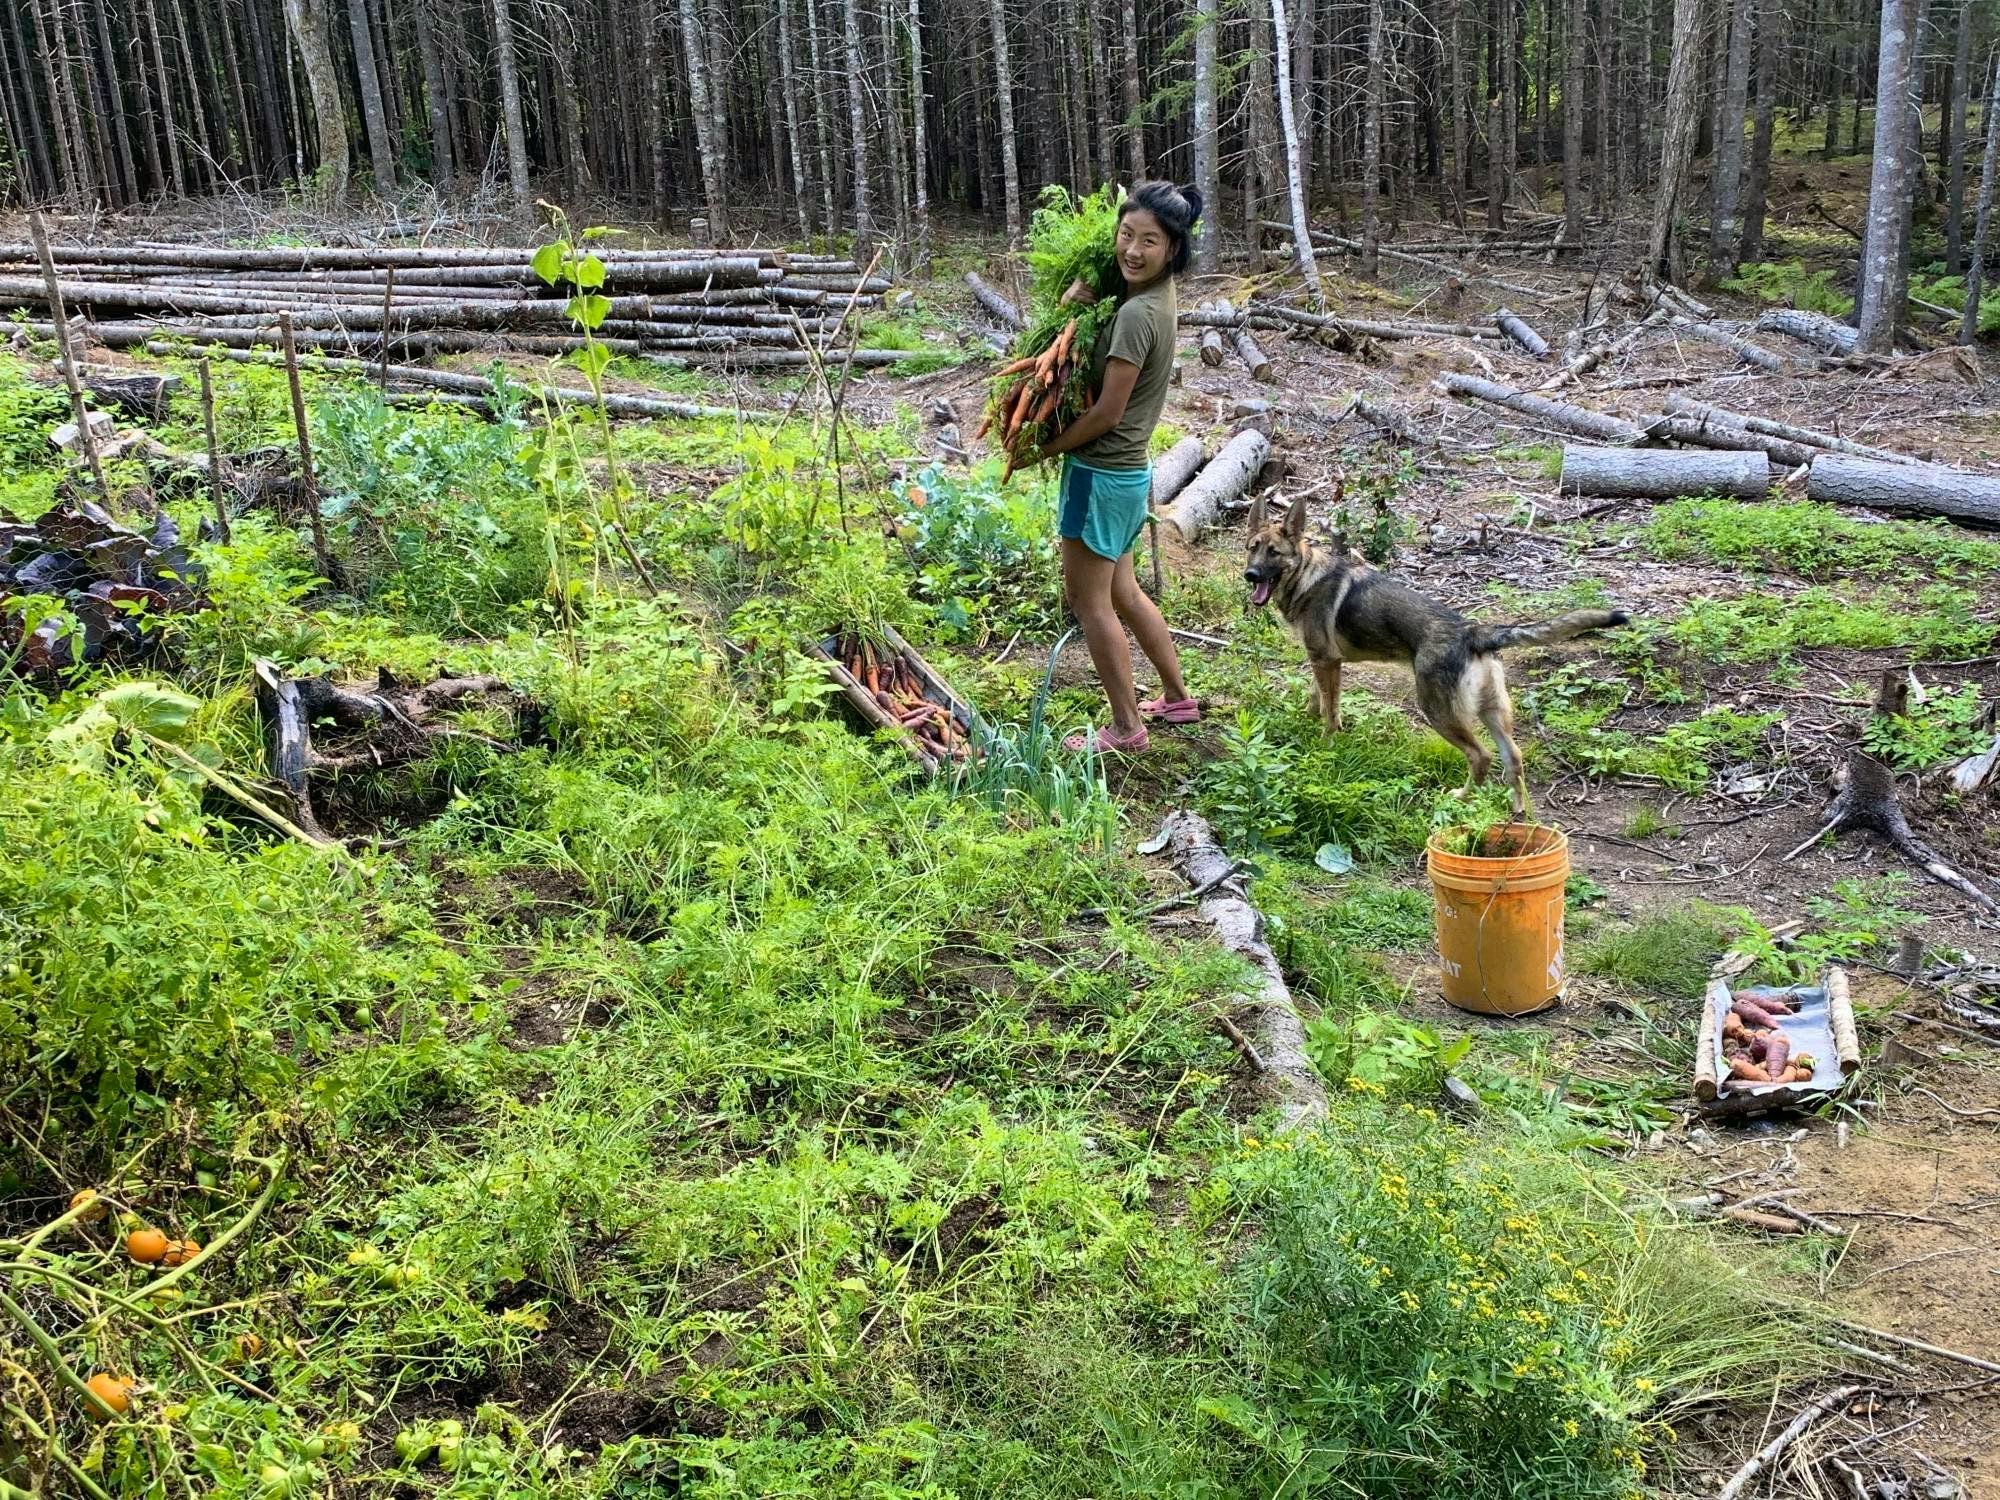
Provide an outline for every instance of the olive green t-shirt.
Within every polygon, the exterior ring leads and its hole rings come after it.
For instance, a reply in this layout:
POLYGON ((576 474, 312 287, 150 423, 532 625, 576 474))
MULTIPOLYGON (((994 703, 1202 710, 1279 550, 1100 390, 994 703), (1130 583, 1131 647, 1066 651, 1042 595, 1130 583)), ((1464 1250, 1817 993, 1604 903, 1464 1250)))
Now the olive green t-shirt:
POLYGON ((1163 275, 1157 282, 1122 300, 1107 336, 1099 339, 1092 363, 1092 382, 1101 390, 1107 362, 1114 357, 1132 363, 1140 370, 1124 414, 1113 429, 1075 450, 1075 456, 1084 463, 1103 469, 1142 469, 1148 466, 1151 437, 1165 403, 1176 354, 1177 297, 1172 275, 1163 275))

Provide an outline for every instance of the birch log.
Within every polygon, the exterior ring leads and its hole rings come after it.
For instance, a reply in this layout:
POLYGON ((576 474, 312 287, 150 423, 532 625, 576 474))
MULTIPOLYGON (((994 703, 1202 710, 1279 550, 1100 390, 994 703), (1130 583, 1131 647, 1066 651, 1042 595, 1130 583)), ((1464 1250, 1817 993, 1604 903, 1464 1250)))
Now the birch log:
POLYGON ((1161 515, 1161 520, 1175 528, 1185 540, 1192 542, 1214 522, 1224 503, 1243 494, 1258 474, 1270 452, 1269 439, 1261 432, 1251 427, 1237 434, 1186 486, 1161 515))
POLYGON ((1838 453, 1823 453, 1813 458, 1807 484, 1808 498, 1822 503, 1945 517, 1963 523, 2000 528, 2000 476, 1972 473, 1930 464, 1889 464, 1838 453))
MULTIPOLYGON (((1215 325, 1210 325, 1203 331, 1199 345, 1200 358, 1204 366, 1211 368, 1220 368, 1226 357, 1226 351, 1221 333, 1215 325)), ((1232 318, 1236 315, 1211 302, 1202 304, 1200 313, 1217 319, 1232 318)))
POLYGON ((1509 308, 1501 307, 1493 314, 1495 326, 1511 340, 1536 359, 1545 359, 1549 353, 1549 346, 1545 339, 1509 308))
POLYGON ((1677 393, 1670 393, 1663 402, 1668 412, 1718 426, 1731 427, 1784 439, 1813 448, 1820 448, 1887 463, 1910 464, 1918 462, 1909 456, 1871 447, 1842 437, 1708 405, 1677 393))
POLYGON ((1712 494, 1762 500, 1770 490, 1769 458, 1763 452, 1701 451, 1564 446, 1560 486, 1564 493, 1613 498, 1670 499, 1685 495, 1712 494))
POLYGON ((1467 397, 1499 406, 1558 429, 1610 444, 1638 444, 1644 435, 1639 427, 1622 419, 1563 402, 1554 401, 1479 378, 1448 372, 1437 376, 1436 387, 1447 395, 1467 397))
POLYGON ((1776 332, 1808 344, 1828 354, 1844 356, 1854 353, 1858 346, 1858 330, 1816 313, 1795 309, 1776 309, 1762 314, 1755 324, 1759 331, 1776 332))
POLYGON ((1714 324, 1682 316, 1674 316, 1673 326, 1688 336, 1729 349, 1742 361, 1756 368, 1772 372, 1782 371, 1785 362, 1778 354, 1714 324))
POLYGON ((1025 321, 1022 315, 1006 297, 987 283, 975 272, 967 272, 964 277, 976 300, 985 312, 1008 329, 1017 330, 1024 327, 1025 321))
POLYGON ((1199 438, 1189 437, 1183 439, 1153 464, 1150 504, 1156 508, 1165 506, 1183 491, 1203 465, 1206 457, 1206 448, 1199 438))
POLYGON ((1217 843, 1208 823, 1197 815, 1182 811, 1169 816, 1166 828, 1172 860, 1193 887, 1210 891, 1199 903, 1200 915, 1211 924, 1222 944, 1249 961, 1254 975, 1238 996, 1240 1016, 1262 1066, 1259 1074, 1280 1112, 1280 1131, 1287 1131, 1323 1118, 1327 1107, 1323 1082, 1305 1055, 1304 1027, 1278 962, 1265 937, 1263 916, 1232 883, 1233 860, 1217 843))

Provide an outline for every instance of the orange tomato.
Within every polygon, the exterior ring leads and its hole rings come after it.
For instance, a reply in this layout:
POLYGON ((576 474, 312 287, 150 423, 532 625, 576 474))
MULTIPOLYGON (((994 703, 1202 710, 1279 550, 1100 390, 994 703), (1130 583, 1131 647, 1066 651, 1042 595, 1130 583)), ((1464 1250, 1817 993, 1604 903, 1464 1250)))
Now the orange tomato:
POLYGON ((96 1188, 86 1187, 77 1191, 70 1200, 69 1207, 80 1222, 97 1222, 105 1219, 109 1211, 108 1205, 102 1200, 96 1188))
POLYGON ((168 1267, 178 1267, 195 1258, 202 1247, 192 1237, 169 1241, 161 1258, 161 1263, 168 1267))
MULTIPOLYGON (((138 1383, 130 1378, 115 1376, 107 1372, 100 1372, 91 1376, 85 1383, 88 1390, 115 1415, 122 1416, 129 1411, 132 1394, 138 1383)), ((110 1420, 94 1406, 88 1406, 89 1413, 98 1421, 110 1420)))
POLYGON ((166 1256, 173 1242, 160 1230, 152 1228, 141 1228, 127 1234, 125 1244, 128 1256, 135 1262, 143 1264, 157 1264, 166 1256))

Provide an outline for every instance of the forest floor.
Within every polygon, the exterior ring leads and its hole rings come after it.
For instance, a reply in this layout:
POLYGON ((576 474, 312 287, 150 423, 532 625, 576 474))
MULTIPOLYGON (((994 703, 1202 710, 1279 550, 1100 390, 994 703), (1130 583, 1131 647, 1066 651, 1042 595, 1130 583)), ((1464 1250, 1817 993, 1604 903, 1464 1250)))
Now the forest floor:
MULTIPOLYGON (((1423 589, 1488 620, 1615 602, 1633 626, 1510 665, 1536 809, 1571 836, 1570 987, 1555 1010, 1507 1023, 1464 1015, 1439 999, 1421 849, 1463 764, 1415 722, 1405 673, 1352 668, 1349 731, 1328 741, 1308 714, 1298 649, 1243 599, 1240 523, 1168 553, 1166 606, 1207 721, 1098 767, 1043 753, 1011 784, 928 785, 841 720, 792 640, 837 622, 891 621, 998 724, 1080 726, 1102 710, 1082 647, 1064 637, 1046 483, 938 461, 939 401, 970 432, 986 378, 964 251, 893 321, 968 361, 920 378, 856 377, 840 496, 826 488, 826 425, 621 424, 617 486, 592 433, 391 412, 334 379, 309 381, 346 589, 315 588, 296 517, 241 516, 233 544, 202 549, 212 609, 168 626, 152 659, 6 699, 0 739, 0 1053, 24 1080, 4 1097, 7 1285, 74 1366, 141 1376, 131 1421, 93 1429, 9 1321, 0 1477, 61 1445, 51 1493, 193 1485, 217 1493, 1017 1495, 1708 1494, 1812 1399, 1845 1382, 1870 1390, 1791 1448, 1765 1493, 2000 1496, 2000 1382, 1829 1322, 1834 1317, 2000 1362, 2000 1056, 1919 980, 1885 973, 1907 933, 1939 964, 1995 957, 1994 925, 1864 834, 1813 845, 1833 771, 1884 667, 1912 667, 1927 693, 1894 752, 1917 829, 1989 890, 2000 886, 1994 794, 1948 797, 1939 768, 1989 738, 2000 687, 2000 540, 1944 526, 1834 512, 1793 499, 1601 505, 1556 493, 1559 441, 1430 392, 1451 353, 1392 344, 1351 353, 1261 334, 1276 380, 1184 357, 1166 421, 1215 445, 1241 402, 1269 402, 1285 493, 1343 478, 1347 515, 1314 508, 1423 589), (494 672, 519 694, 468 711, 429 761, 322 779, 320 811, 356 859, 272 837, 158 744, 267 786, 247 680, 252 659, 352 679, 494 672), (1269 1141, 1255 1077, 1215 1027, 1237 980, 1188 911, 1099 920, 1181 892, 1173 870, 1135 851, 1170 809, 1193 805, 1244 855, 1335 1105, 1316 1146, 1269 1141), (1837 1106, 1743 1124, 1702 1120, 1690 1098, 1695 1018, 1711 963, 1750 952, 1767 978, 1853 966, 1867 1065, 1837 1106), (230 1246, 162 1290, 96 1225, 33 1241, 85 1182, 140 1220, 230 1246), (1669 1211, 1710 1186, 1783 1200, 1853 1231, 1772 1238, 1669 1211), (117 681, 165 678, 193 703, 185 733, 90 715, 117 681), (1357 388, 1413 417, 1421 442, 1396 448, 1340 414, 1357 388), (1447 1069, 1480 1090, 1483 1118, 1441 1130, 1432 1109, 1447 1069), (640 589, 603 523, 615 514, 663 594, 640 589)), ((1572 394, 1606 411, 1656 411, 1660 389, 1982 467, 2000 444, 1999 408, 1943 358, 1867 374, 1747 375, 1716 346, 1656 339, 1572 394)), ((1837 289, 1848 161, 1778 172, 1771 273, 1705 296, 1728 314, 1837 289)), ((56 495, 41 438, 62 404, 26 382, 0 397, 0 505, 29 518, 56 495)), ((289 416, 268 370, 220 370, 225 449, 283 440, 289 416)), ((1559 344, 1593 273, 1512 260, 1488 268, 1544 294, 1508 302, 1559 344)), ((1493 299, 1361 285, 1329 265, 1337 306, 1482 319, 1493 299)), ((801 381, 720 381, 618 363, 612 384, 778 403, 801 381)), ((1547 367, 1483 345, 1499 380, 1531 384, 1547 367)), ((186 447, 199 420, 179 401, 158 435, 186 447)), ((169 495, 190 534, 204 498, 169 495)))

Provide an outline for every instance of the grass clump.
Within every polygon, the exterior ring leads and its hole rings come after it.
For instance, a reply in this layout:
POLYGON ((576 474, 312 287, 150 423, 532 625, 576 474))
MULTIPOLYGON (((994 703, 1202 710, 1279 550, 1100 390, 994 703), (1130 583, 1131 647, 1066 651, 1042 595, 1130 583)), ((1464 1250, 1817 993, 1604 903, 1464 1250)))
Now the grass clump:
POLYGON ((1754 925, 1746 911, 1694 901, 1647 916, 1630 926, 1603 931, 1585 942, 1574 960, 1580 972, 1618 980, 1631 986, 1670 996, 1695 997, 1703 993, 1711 965, 1737 937, 1754 925))
POLYGON ((1789 1357, 1797 1335, 1766 1316, 1695 1234, 1660 1229, 1607 1207, 1603 1186, 1572 1160, 1536 1154, 1528 1143, 1476 1139, 1444 1125, 1429 1110, 1374 1102, 1365 1084, 1357 1101, 1341 1108, 1322 1136, 1262 1143, 1252 1139, 1225 1175, 1234 1201, 1265 1222, 1241 1281, 1242 1315, 1256 1339, 1263 1385, 1257 1406, 1227 1405, 1217 1415, 1258 1446, 1285 1483, 1251 1493, 1491 1497, 1495 1494, 1636 1497, 1647 1471, 1672 1455, 1668 1424, 1682 1408, 1753 1386, 1789 1357))
POLYGON ((2000 544, 1970 534, 1943 521, 1867 521, 1807 501, 1759 503, 1685 498, 1656 507, 1643 536, 1653 554, 1669 561, 1700 560, 1815 579, 1835 579, 1858 575, 1882 578, 1947 578, 2000 570, 2000 544))
POLYGON ((1804 648, 1903 649, 1915 656, 1949 658, 1985 653, 2000 627, 1980 617, 1981 596, 1969 589, 1939 582, 1917 592, 1917 610, 1898 609, 1884 600, 1858 598, 1839 590, 1817 586, 1789 596, 1754 595, 1733 599, 1699 600, 1664 628, 1665 640, 1711 662, 1726 663, 1782 662, 1804 648))

